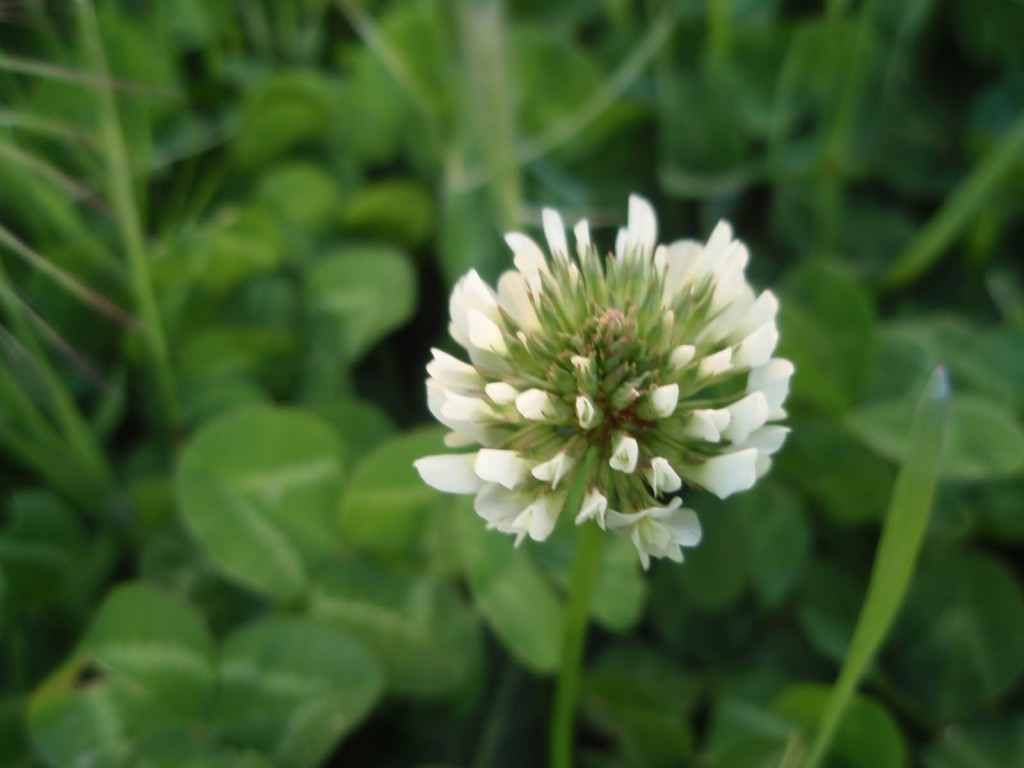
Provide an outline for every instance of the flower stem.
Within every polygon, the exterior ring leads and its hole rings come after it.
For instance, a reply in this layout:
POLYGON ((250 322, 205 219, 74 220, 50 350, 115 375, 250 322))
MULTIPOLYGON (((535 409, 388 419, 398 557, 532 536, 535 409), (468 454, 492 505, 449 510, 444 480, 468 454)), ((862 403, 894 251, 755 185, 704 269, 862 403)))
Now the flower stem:
POLYGON ((595 522, 589 521, 581 527, 578 538, 563 632, 562 658, 555 695, 553 716, 551 720, 549 766, 553 768, 571 768, 572 762, 575 713, 579 695, 583 651, 590 605, 605 534, 595 522))

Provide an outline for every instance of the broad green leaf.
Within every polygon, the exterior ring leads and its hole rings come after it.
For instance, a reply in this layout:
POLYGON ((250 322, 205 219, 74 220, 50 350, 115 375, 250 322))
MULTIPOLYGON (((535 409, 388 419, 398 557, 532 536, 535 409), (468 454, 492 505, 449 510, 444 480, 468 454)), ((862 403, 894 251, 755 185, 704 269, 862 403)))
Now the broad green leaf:
POLYGON ((797 601, 797 617, 807 640, 818 653, 838 664, 844 659, 856 624, 858 611, 865 593, 865 581, 857 575, 849 563, 836 562, 829 559, 819 559, 810 565, 800 586, 797 601))
POLYGON ((874 309, 866 292, 850 275, 834 267, 805 266, 788 275, 781 289, 781 307, 779 317, 780 344, 777 354, 793 361, 797 371, 792 384, 792 398, 804 401, 822 410, 835 413, 842 412, 856 402, 865 387, 875 344, 874 309))
POLYGON ((257 407, 236 411, 205 427, 187 444, 180 458, 176 479, 178 501, 186 524, 216 565, 242 584, 280 599, 296 598, 307 589, 309 570, 335 550, 338 540, 332 512, 342 478, 341 447, 333 429, 308 413, 283 408, 257 407))
POLYGON ((392 439, 364 457, 356 466, 339 505, 340 528, 346 540, 361 550, 378 554, 410 554, 416 551, 426 522, 426 508, 437 499, 437 493, 423 482, 413 467, 413 461, 426 455, 444 453, 443 437, 445 430, 439 427, 430 427, 409 432, 392 439))
POLYGON ((288 334, 273 329, 245 328, 223 325, 215 326, 196 335, 182 349, 180 361, 181 378, 191 387, 199 387, 206 384, 249 378, 261 383, 270 391, 282 391, 288 387, 290 374, 295 370, 299 350, 297 340, 288 334))
POLYGON ((658 655, 643 645, 613 646, 588 667, 583 683, 582 706, 584 715, 596 727, 614 738, 625 764, 638 767, 677 766, 686 761, 693 749, 693 735, 685 723, 699 692, 699 685, 696 679, 667 658, 658 655))
POLYGON ((751 587, 763 605, 770 607, 778 605, 787 595, 801 575, 811 548, 811 533, 808 519, 799 499, 780 485, 770 482, 764 482, 751 492, 737 497, 735 502, 744 544, 746 569, 751 587))
POLYGON ((943 720, 961 718, 981 706, 992 708, 1024 674, 1024 600, 1019 581, 1012 570, 995 558, 973 552, 953 552, 923 567, 912 587, 894 632, 893 642, 885 659, 892 676, 923 705, 943 720))
POLYGON ((275 167, 263 177, 257 192, 259 198, 270 208, 297 227, 315 232, 327 229, 340 218, 342 202, 340 189, 332 176, 319 166, 309 163, 294 162, 275 167))
POLYGON ((410 247, 422 245, 432 233, 435 220, 434 201, 420 184, 405 178, 395 178, 365 185, 353 195, 345 207, 343 221, 346 228, 410 247))
POLYGON ((722 696, 715 701, 711 713, 708 733, 701 755, 701 762, 712 768, 778 768, 785 751, 786 743, 793 730, 793 724, 781 716, 769 710, 766 706, 737 698, 722 696))
POLYGON ((340 741, 371 712, 383 691, 384 675, 376 659, 346 631, 312 621, 292 618, 269 618, 247 625, 226 639, 221 657, 219 694, 213 717, 214 727, 234 744, 249 746, 262 752, 279 768, 316 768, 340 741))
POLYGON ((416 276, 407 257, 403 252, 390 246, 349 246, 326 256, 306 273, 305 292, 309 312, 315 327, 316 341, 343 363, 353 363, 363 356, 376 342, 405 323, 414 311, 416 303, 416 276))
POLYGON ((87 533, 70 509, 57 497, 42 491, 24 491, 11 495, 6 502, 10 510, 7 525, 0 534, 0 565, 3 569, 11 596, 19 603, 31 605, 69 596, 78 581, 77 567, 88 549, 87 533))
POLYGON ((213 639, 198 614, 178 598, 158 588, 140 582, 117 587, 99 608, 92 625, 83 642, 83 649, 92 655, 100 666, 135 683, 169 711, 191 716, 198 714, 208 705, 215 683, 213 639))
POLYGON ((332 425, 341 436, 347 446, 359 446, 359 452, 347 451, 346 468, 351 469, 353 463, 362 459, 363 455, 373 451, 396 433, 396 427, 388 413, 372 402, 353 396, 312 403, 310 407, 313 412, 326 422, 332 425))
POLYGON ((784 449, 777 457, 777 471, 817 504, 824 515, 834 522, 844 525, 853 525, 876 521, 882 516, 895 475, 892 465, 866 447, 832 418, 793 418, 791 432, 784 449))
POLYGON ((486 524, 472 510, 471 503, 452 504, 459 521, 457 530, 463 563, 473 600, 478 610, 507 649, 526 666, 537 672, 550 672, 557 668, 561 652, 563 607, 550 585, 530 559, 527 550, 514 547, 510 536, 486 529, 486 524))
MULTIPOLYGON (((951 480, 981 480, 1013 474, 1024 468, 1024 431, 1013 413, 986 400, 966 395, 954 395, 950 401, 948 445, 940 467, 941 477, 951 480)), ((869 447, 888 459, 898 461, 907 454, 907 432, 912 416, 911 404, 903 398, 862 406, 849 415, 846 422, 851 431, 869 447)))
POLYGON ((297 147, 317 140, 329 129, 337 86, 319 74, 308 71, 282 71, 250 91, 247 95, 240 134, 231 146, 233 153, 241 165, 248 168, 262 167, 297 147))
POLYGON ((314 616, 344 627, 370 647, 385 666, 389 688, 411 696, 434 696, 465 686, 478 671, 477 666, 480 662, 479 629, 475 618, 448 585, 425 576, 412 576, 386 569, 366 559, 334 564, 322 573, 310 601, 310 610, 314 616))
POLYGON ((987 717, 979 722, 948 725, 942 729, 937 738, 923 750, 921 757, 924 768, 998 768, 1016 765, 1024 751, 1024 719, 1018 714, 1005 713, 987 717))
MULTIPOLYGON (((908 765, 908 753, 905 740, 892 716, 878 702, 863 696, 858 696, 851 702, 843 721, 836 734, 832 753, 835 762, 849 768, 903 768, 908 765)), ((828 687, 812 684, 797 684, 789 687, 776 696, 771 705, 771 711, 790 720, 809 733, 817 726, 829 695, 828 687)))
POLYGON ((133 754, 146 741, 176 728, 174 721, 168 719, 166 710, 138 685, 122 680, 88 677, 89 666, 87 657, 75 657, 55 671, 35 692, 29 704, 28 721, 31 738, 37 753, 56 768, 78 768, 82 766, 101 766, 113 768, 128 768, 133 765, 133 754))
POLYGON ((697 510, 703 533, 700 545, 685 551, 685 562, 681 568, 665 563, 661 570, 669 572, 661 576, 674 583, 678 596, 700 610, 721 611, 735 604, 749 584, 746 562, 747 554, 739 511, 735 505, 722 502, 707 492, 698 498, 691 496, 690 504, 697 510))

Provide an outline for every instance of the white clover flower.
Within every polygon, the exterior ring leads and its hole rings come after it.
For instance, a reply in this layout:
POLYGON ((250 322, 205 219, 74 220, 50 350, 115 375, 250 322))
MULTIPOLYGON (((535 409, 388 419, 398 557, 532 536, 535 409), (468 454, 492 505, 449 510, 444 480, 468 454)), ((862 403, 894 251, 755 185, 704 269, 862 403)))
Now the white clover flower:
POLYGON ((492 529, 540 541, 551 535, 572 487, 584 489, 575 524, 595 524, 631 540, 645 568, 653 556, 682 561, 682 547, 696 546, 702 533, 694 510, 683 508, 679 493, 685 485, 705 489, 723 498, 750 487, 768 470, 789 429, 770 423, 786 416, 783 406, 795 367, 787 360, 776 358, 778 301, 769 290, 756 295, 744 277, 749 253, 725 222, 718 223, 706 244, 686 240, 658 246, 655 213, 647 201, 635 195, 629 198, 628 225, 619 232, 615 254, 601 258, 584 220, 575 226, 575 256, 570 252, 562 220, 554 210, 545 209, 542 218, 550 259, 535 241, 520 232, 506 235, 516 268, 501 276, 496 293, 472 270, 455 285, 450 303, 452 337, 468 352, 469 364, 436 349, 428 366, 427 401, 433 415, 453 431, 445 439, 450 447, 475 446, 476 452, 423 457, 414 463, 425 482, 447 493, 476 494, 475 509, 492 529), (583 461, 592 448, 597 460, 583 461))

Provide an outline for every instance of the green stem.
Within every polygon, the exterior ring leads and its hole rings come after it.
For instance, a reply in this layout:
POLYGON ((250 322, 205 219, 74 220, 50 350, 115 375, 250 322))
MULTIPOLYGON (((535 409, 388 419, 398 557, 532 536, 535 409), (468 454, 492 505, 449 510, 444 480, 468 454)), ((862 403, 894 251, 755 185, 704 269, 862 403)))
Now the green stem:
POLYGON ((881 535, 865 601, 839 675, 824 708, 814 742, 802 768, 817 768, 823 762, 861 679, 881 645, 903 601, 926 529, 935 493, 947 417, 949 394, 946 373, 940 367, 931 377, 918 404, 901 468, 895 483, 881 535))
MULTIPOLYGON (((592 594, 596 580, 605 533, 594 521, 587 521, 579 532, 563 630, 562 656, 555 694, 553 715, 550 726, 549 768, 572 768, 575 716, 579 695, 583 653, 592 594)), ((591 447, 586 456, 563 514, 576 514, 595 451, 591 447)))
MULTIPOLYGON (((167 425, 173 428, 177 422, 177 410, 175 388, 166 339, 149 268, 149 261, 140 220, 126 144, 121 125, 117 103, 112 88, 99 90, 101 137, 109 174, 109 191, 130 266, 133 292, 141 323, 144 341, 154 370, 159 399, 167 425)), ((98 23, 92 3, 87 0, 76 3, 80 28, 88 60, 94 72, 103 80, 109 81, 109 70, 98 23)))

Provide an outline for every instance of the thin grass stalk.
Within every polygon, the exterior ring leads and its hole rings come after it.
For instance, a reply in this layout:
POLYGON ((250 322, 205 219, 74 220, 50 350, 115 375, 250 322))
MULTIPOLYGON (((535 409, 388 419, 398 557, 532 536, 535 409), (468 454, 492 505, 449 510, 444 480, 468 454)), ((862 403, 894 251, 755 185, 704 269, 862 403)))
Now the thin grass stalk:
MULTIPOLYGON (((131 282, 145 346, 152 366, 165 425, 173 429, 177 423, 176 389, 165 336, 153 285, 128 156, 117 104, 112 89, 99 90, 101 138, 106 158, 111 199, 130 266, 131 282)), ((80 0, 77 4, 79 24, 88 61, 93 70, 104 80, 109 80, 109 70, 97 19, 91 0, 80 0)))
POLYGON ((928 523, 936 489, 948 413, 949 387, 946 371, 940 367, 931 376, 917 405, 904 458, 892 492, 864 604, 837 680, 826 703, 814 741, 802 768, 818 768, 823 762, 859 683, 879 649, 905 597, 928 523))
POLYGON ((882 278, 881 287, 888 289, 898 288, 911 282, 932 266, 948 249, 998 187, 1017 166, 1017 162, 1024 156, 1024 113, 1023 111, 997 145, 993 147, 949 197, 909 245, 892 263, 882 278))

